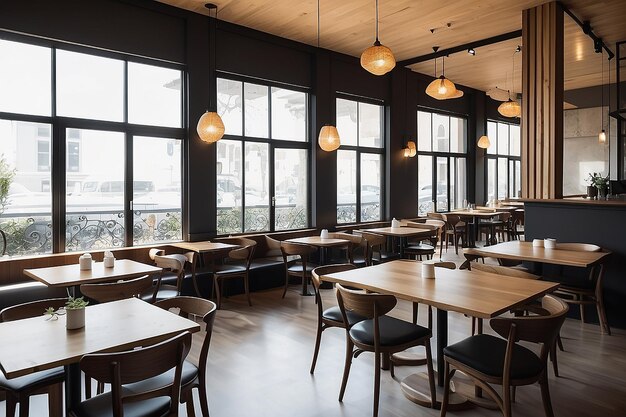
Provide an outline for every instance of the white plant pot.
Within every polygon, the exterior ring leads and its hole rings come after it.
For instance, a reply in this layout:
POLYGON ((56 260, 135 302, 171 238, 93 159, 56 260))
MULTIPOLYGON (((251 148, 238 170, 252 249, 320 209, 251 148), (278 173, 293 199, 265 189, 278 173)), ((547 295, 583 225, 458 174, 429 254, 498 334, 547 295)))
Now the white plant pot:
POLYGON ((85 308, 81 308, 79 309, 66 309, 66 327, 68 330, 84 328, 85 324, 85 308))

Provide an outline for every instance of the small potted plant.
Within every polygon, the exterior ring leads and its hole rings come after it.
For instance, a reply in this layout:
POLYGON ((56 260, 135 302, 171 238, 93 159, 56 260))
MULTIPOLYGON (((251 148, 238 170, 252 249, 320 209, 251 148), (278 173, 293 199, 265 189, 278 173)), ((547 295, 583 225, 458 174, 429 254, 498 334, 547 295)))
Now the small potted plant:
POLYGON ((590 174, 590 181, 597 191, 598 198, 604 200, 607 196, 609 180, 609 176, 608 175, 604 177, 599 174, 594 172, 593 174, 590 174))
POLYGON ((66 312, 66 328, 69 330, 75 329, 79 329, 85 326, 85 308, 88 304, 88 301, 85 301, 83 297, 75 298, 70 296, 65 306, 66 312))
POLYGON ((586 180, 589 185, 587 187, 587 196, 591 199, 597 199, 599 187, 598 185, 604 178, 598 173, 594 172, 589 174, 586 180))

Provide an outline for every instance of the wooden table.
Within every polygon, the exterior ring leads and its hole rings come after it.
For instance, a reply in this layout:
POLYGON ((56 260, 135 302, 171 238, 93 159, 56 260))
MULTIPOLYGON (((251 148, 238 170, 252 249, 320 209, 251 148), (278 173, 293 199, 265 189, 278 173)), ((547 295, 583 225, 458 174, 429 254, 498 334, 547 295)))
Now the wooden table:
MULTIPOLYGON (((321 276, 322 280, 365 289, 375 292, 393 295, 404 300, 426 304, 437 308, 437 367, 439 388, 444 386, 444 372, 443 349, 448 343, 448 311, 453 311, 484 319, 492 318, 540 297, 558 288, 558 283, 507 277, 478 271, 456 270, 436 268, 436 279, 421 279, 421 263, 409 260, 398 260, 374 266, 321 276)), ((429 400, 429 394, 424 395, 412 385, 422 379, 413 375, 403 381, 402 388, 408 398, 423 405, 429 400)))
POLYGON ((137 262, 132 260, 121 259, 115 261, 114 268, 105 268, 103 262, 92 262, 92 270, 81 270, 78 264, 67 265, 32 269, 26 269, 23 271, 25 275, 50 287, 66 287, 74 293, 76 288, 85 283, 93 283, 108 282, 122 279, 126 279, 151 274, 156 274, 161 272, 162 268, 137 262))
POLYGON ((204 256, 208 254, 212 255, 212 260, 216 256, 221 257, 225 257, 231 250, 239 248, 241 246, 237 245, 217 242, 203 241, 197 242, 179 242, 170 244, 170 246, 189 251, 194 253, 194 258, 192 264, 192 280, 194 287, 197 296, 202 297, 197 283, 196 272, 196 267, 199 259, 204 266, 205 261, 204 256))
POLYGON ((400 242, 399 249, 400 247, 400 256, 404 258, 404 250, 406 238, 411 237, 420 237, 427 238, 431 236, 436 232, 430 228, 426 228, 426 224, 424 228, 416 227, 403 226, 395 228, 391 227, 387 227, 367 229, 361 229, 361 231, 378 234, 394 238, 399 238, 400 242))
MULTIPOLYGON (((471 248, 476 247, 475 241, 478 230, 477 226, 479 219, 490 219, 494 217, 505 213, 492 208, 477 210, 456 210, 445 214, 458 215, 462 220, 466 222, 468 228, 467 231, 467 246, 471 248)), ((493 234, 492 232, 491 242, 486 242, 493 244, 498 243, 493 241, 493 234)))
POLYGON ((89 306, 86 309, 86 327, 75 330, 65 330, 65 316, 60 316, 58 320, 48 320, 43 316, 26 319, 0 323, 0 367, 8 379, 64 365, 66 372, 65 388, 67 409, 73 409, 81 400, 81 373, 78 363, 83 355, 96 352, 123 350, 139 346, 152 344, 166 339, 184 331, 195 332, 200 330, 199 324, 135 298, 89 306))

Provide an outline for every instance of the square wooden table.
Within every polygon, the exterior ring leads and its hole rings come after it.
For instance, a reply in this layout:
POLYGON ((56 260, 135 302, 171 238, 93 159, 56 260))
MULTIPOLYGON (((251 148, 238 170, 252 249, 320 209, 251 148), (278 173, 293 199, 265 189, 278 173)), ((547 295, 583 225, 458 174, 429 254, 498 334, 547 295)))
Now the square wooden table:
POLYGON ((425 224, 424 223, 424 228, 418 227, 419 223, 414 223, 417 225, 415 226, 388 227, 365 229, 361 229, 361 231, 378 234, 394 238, 399 238, 400 242, 399 249, 400 247, 400 257, 404 257, 404 250, 406 238, 411 237, 420 237, 427 238, 433 235, 434 231, 425 224))
POLYGON ((46 320, 44 315, 32 318, 0 323, 0 367, 8 379, 65 365, 66 373, 65 389, 67 410, 74 408, 81 401, 81 375, 78 361, 86 354, 107 351, 118 351, 144 345, 148 345, 161 341, 185 331, 196 332, 200 330, 199 324, 135 298, 89 306, 86 309, 86 325, 83 329, 65 330, 66 316, 60 316, 58 320, 46 320))
MULTIPOLYGON (((506 277, 480 271, 454 270, 436 267, 436 279, 425 279, 421 277, 421 262, 409 260, 397 260, 373 266, 321 276, 322 280, 364 289, 379 293, 390 294, 404 300, 427 304, 437 309, 437 359, 438 385, 443 388, 444 380, 444 372, 443 349, 448 345, 448 311, 453 311, 484 319, 493 318, 514 308, 525 304, 557 289, 560 284, 552 282, 506 277)), ((408 383, 403 383, 403 389, 409 398, 416 393, 408 383)))

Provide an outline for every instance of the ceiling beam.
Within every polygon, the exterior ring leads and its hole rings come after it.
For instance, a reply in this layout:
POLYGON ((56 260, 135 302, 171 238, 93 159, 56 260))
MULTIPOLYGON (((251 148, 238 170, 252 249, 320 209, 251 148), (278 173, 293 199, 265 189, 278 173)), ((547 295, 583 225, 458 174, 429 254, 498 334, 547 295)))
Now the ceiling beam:
POLYGON ((522 30, 518 30, 484 39, 472 42, 424 55, 400 61, 397 65, 403 67, 430 60, 440 57, 464 51, 466 51, 471 48, 476 48, 509 40, 522 37, 522 30))
POLYGON ((559 2, 565 13, 571 17, 574 21, 582 30, 584 34, 591 38, 594 42, 594 46, 596 53, 600 53, 602 48, 605 49, 608 55, 609 62, 614 56, 614 54, 609 47, 605 44, 603 40, 594 33, 589 21, 582 21, 569 9, 561 2, 559 2))

